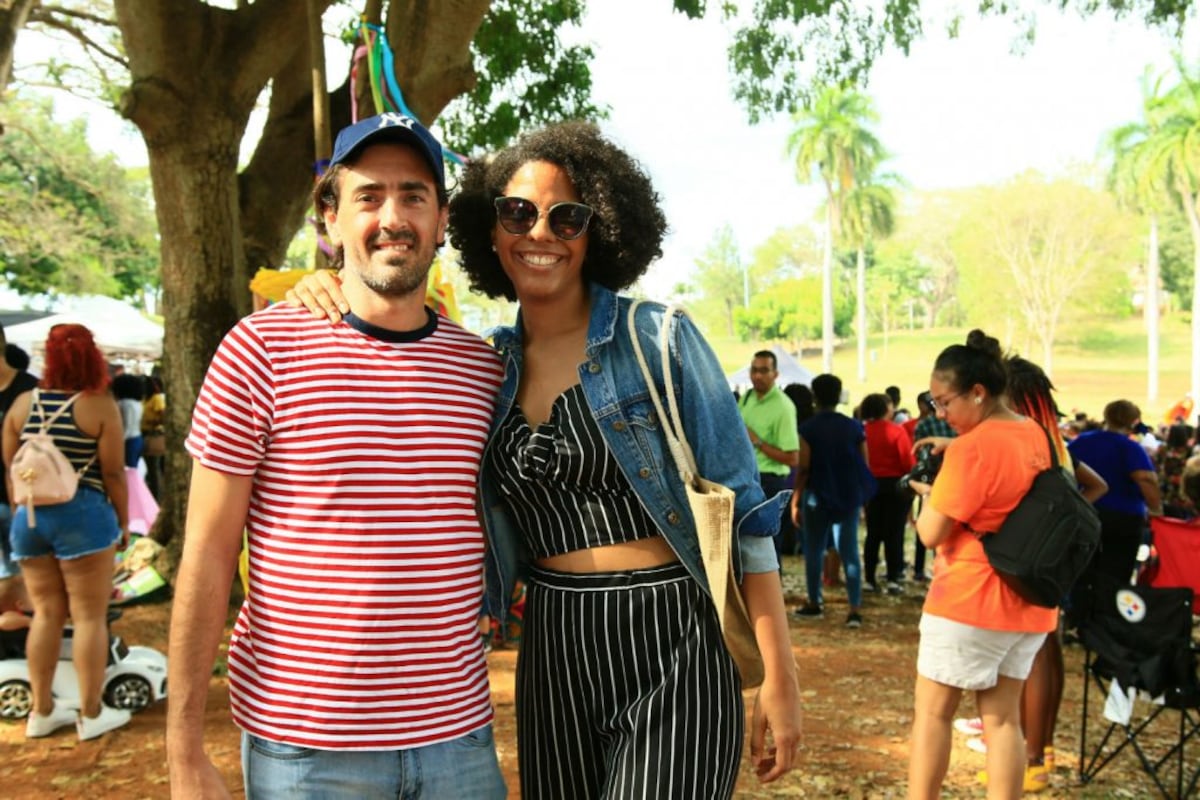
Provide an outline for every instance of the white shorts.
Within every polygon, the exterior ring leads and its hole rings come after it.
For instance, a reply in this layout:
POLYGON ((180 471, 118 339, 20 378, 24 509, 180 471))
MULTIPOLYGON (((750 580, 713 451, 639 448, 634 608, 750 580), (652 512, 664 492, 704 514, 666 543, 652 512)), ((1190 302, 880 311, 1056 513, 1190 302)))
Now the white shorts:
POLYGON ((918 675, 942 684, 972 691, 989 689, 997 685, 998 675, 1023 680, 1028 677, 1033 661, 1047 634, 1000 631, 981 628, 926 613, 922 615, 919 626, 920 638, 917 667, 918 675))

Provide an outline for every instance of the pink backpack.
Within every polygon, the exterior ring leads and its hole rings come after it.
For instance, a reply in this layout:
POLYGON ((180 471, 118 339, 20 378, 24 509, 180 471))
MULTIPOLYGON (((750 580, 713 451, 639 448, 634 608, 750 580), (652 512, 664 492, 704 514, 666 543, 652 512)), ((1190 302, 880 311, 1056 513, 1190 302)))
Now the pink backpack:
POLYGON ((34 506, 60 504, 73 499, 77 491, 80 477, 95 460, 95 455, 81 468, 76 470, 55 443, 48 430, 74 403, 81 394, 72 395, 48 420, 40 401, 38 389, 33 389, 31 414, 36 413, 42 420, 36 433, 23 433, 21 437, 23 442, 14 455, 10 469, 14 502, 26 504, 29 528, 36 527, 34 506))

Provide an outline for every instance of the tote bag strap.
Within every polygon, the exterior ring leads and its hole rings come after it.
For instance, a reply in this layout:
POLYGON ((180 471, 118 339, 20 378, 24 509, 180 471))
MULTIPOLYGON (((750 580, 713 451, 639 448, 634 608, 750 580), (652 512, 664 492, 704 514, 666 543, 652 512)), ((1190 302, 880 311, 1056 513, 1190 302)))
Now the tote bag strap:
POLYGON ((661 338, 662 362, 665 385, 671 410, 670 417, 665 412, 662 400, 644 355, 635 322, 636 310, 643 302, 639 300, 631 305, 627 320, 630 338, 652 401, 662 425, 664 436, 682 481, 688 485, 693 485, 696 473, 694 458, 683 437, 682 426, 679 421, 677 405, 674 398, 674 386, 669 364, 669 332, 677 307, 671 306, 666 309, 661 338))
POLYGON ((674 386, 673 376, 670 366, 670 356, 669 347, 671 326, 677 315, 687 316, 687 312, 682 307, 673 304, 666 307, 664 314, 665 318, 660 337, 661 359, 668 405, 673 423, 672 427, 692 476, 700 477, 696 459, 688 441, 679 411, 674 386))

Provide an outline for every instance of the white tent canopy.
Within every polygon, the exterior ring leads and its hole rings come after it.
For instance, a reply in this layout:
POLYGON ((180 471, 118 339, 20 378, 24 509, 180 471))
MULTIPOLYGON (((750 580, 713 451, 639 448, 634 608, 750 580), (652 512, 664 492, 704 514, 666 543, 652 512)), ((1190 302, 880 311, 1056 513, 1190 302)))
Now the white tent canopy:
MULTIPOLYGON (((773 345, 768 348, 775 355, 779 373, 775 384, 781 388, 793 383, 810 385, 814 375, 811 371, 804 367, 788 352, 778 345, 773 345)), ((751 385, 749 373, 749 364, 747 366, 727 376, 727 381, 730 387, 734 389, 751 385)))
POLYGON ((156 359, 162 355, 163 327, 145 317, 140 311, 117 299, 102 296, 64 297, 58 310, 43 318, 7 327, 4 332, 7 340, 22 347, 33 355, 42 351, 50 328, 60 323, 75 323, 84 325, 91 330, 99 347, 108 358, 156 359))

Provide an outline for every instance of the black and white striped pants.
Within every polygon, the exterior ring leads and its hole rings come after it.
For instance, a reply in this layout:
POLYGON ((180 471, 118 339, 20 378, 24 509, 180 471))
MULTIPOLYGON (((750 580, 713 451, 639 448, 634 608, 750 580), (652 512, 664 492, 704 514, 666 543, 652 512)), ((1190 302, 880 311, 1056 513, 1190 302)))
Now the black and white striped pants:
POLYGON ((526 800, 661 798, 729 798, 733 792, 741 755, 745 718, 739 675, 725 647, 713 605, 680 563, 661 567, 617 573, 569 574, 534 568, 530 576, 517 674, 518 751, 522 797, 526 800))

